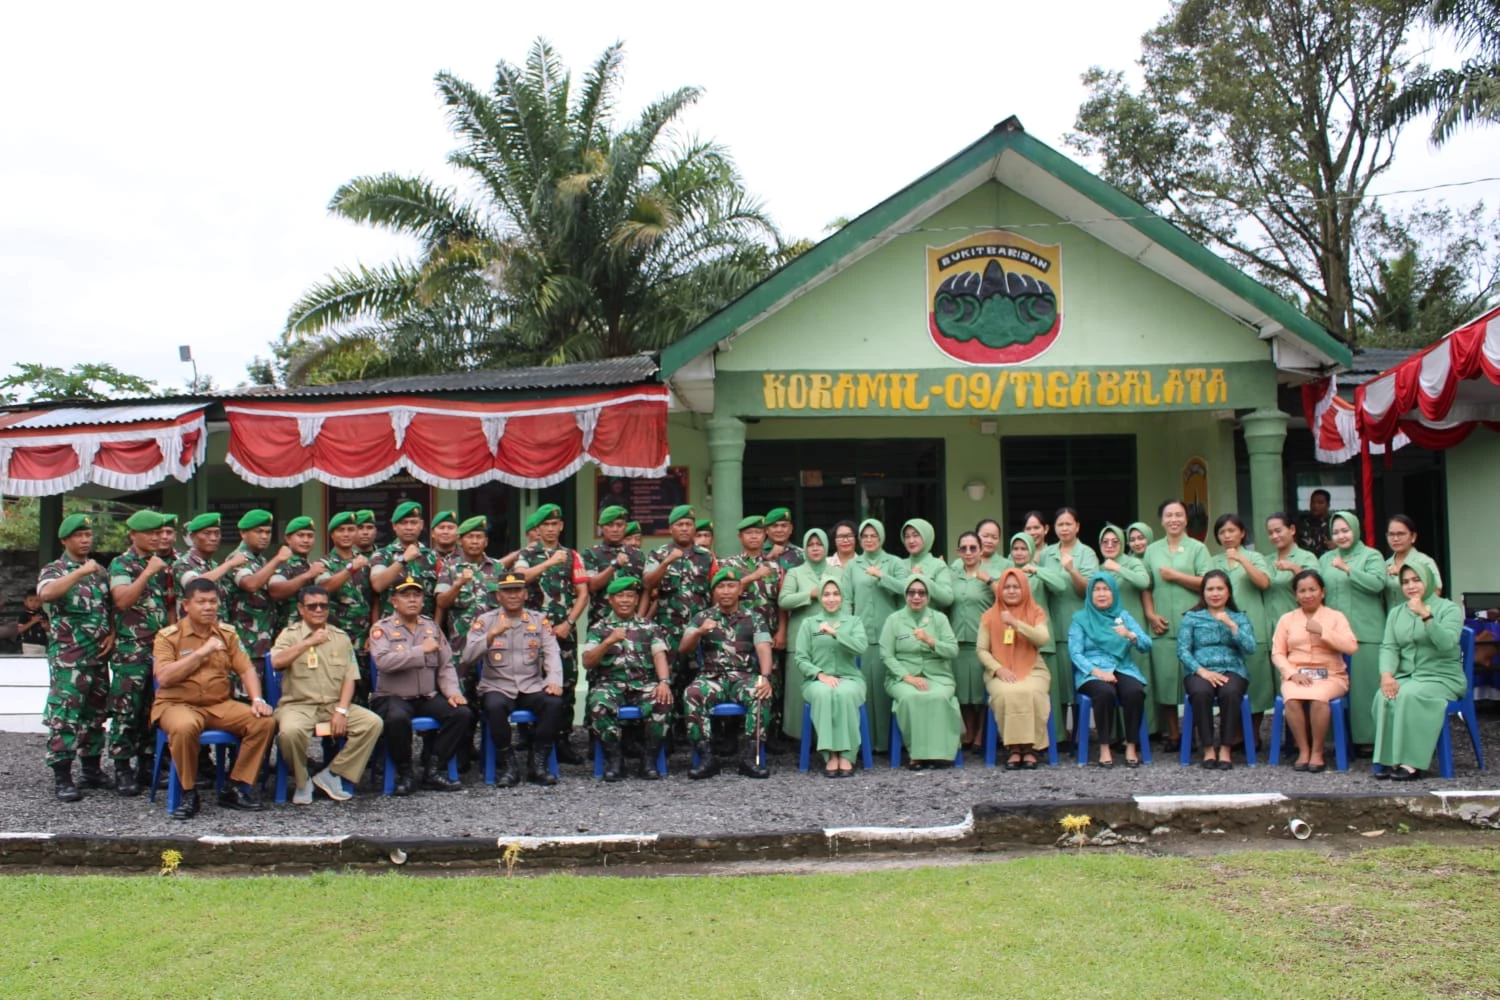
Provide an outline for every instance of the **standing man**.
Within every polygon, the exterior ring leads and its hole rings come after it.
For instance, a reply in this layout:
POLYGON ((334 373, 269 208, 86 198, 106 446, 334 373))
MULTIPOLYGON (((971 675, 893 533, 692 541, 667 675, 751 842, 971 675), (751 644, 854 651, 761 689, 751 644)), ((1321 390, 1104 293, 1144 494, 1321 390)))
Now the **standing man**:
POLYGON ((667 733, 673 699, 667 655, 669 648, 654 625, 634 614, 643 590, 640 579, 619 576, 607 588, 611 614, 598 622, 590 624, 583 650, 583 666, 591 672, 587 705, 590 723, 605 755, 604 781, 617 782, 624 778, 619 712, 622 706, 637 706, 647 714, 645 751, 641 767, 641 778, 654 781, 661 777, 656 763, 667 733))
POLYGON ((373 556, 377 547, 378 526, 373 511, 368 509, 359 509, 354 514, 354 521, 357 530, 355 542, 355 547, 359 553, 364 555, 368 558, 373 556))
POLYGON ((623 541, 624 546, 640 551, 643 549, 643 532, 639 521, 631 520, 627 524, 623 541))
POLYGON ((127 550, 111 562, 108 573, 115 620, 116 644, 111 659, 108 711, 112 723, 109 753, 114 766, 116 793, 125 798, 138 794, 142 784, 150 783, 154 761, 154 743, 149 722, 152 699, 151 674, 154 642, 158 632, 169 624, 168 595, 171 590, 169 564, 161 556, 162 514, 142 509, 126 520, 130 543, 127 550))
MULTIPOLYGON (((236 552, 243 553, 244 560, 232 575, 230 623, 237 631, 243 648, 254 664, 262 661, 274 638, 276 606, 269 592, 270 579, 292 555, 291 550, 284 545, 271 557, 266 555, 272 539, 273 514, 261 508, 246 512, 237 523, 242 539, 236 552)), ((236 698, 248 693, 236 687, 236 698)))
POLYGON ((563 722, 563 670, 558 641, 548 628, 543 614, 525 608, 527 584, 518 574, 506 574, 497 584, 501 609, 481 612, 467 629, 461 665, 476 668, 481 703, 498 756, 497 785, 513 788, 519 781, 518 765, 511 744, 510 714, 517 709, 530 712, 537 718, 528 747, 527 775, 530 782, 546 786, 557 784, 547 762, 563 722))
MULTIPOLYGON (((696 545, 693 540, 697 528, 693 507, 683 504, 673 509, 669 517, 672 541, 655 549, 646 561, 645 586, 656 593, 655 621, 670 649, 677 651, 692 618, 712 605, 711 581, 719 566, 713 553, 696 545)), ((678 656, 673 674, 674 693, 680 694, 694 670, 694 665, 689 658, 678 656)))
POLYGON ((1301 547, 1318 556, 1333 549, 1330 535, 1329 510, 1331 503, 1331 494, 1326 489, 1316 489, 1309 495, 1309 511, 1299 518, 1298 541, 1301 547))
POLYGON ((179 519, 177 514, 161 512, 163 522, 158 543, 157 554, 163 561, 167 569, 167 581, 165 591, 165 603, 168 622, 176 621, 178 615, 176 608, 176 589, 171 572, 171 568, 179 554, 176 547, 179 519))
POLYGON ((420 541, 424 525, 421 505, 414 501, 404 501, 395 508, 392 517, 392 524, 396 537, 393 542, 377 551, 371 560, 371 586, 378 599, 379 616, 388 617, 395 613, 393 598, 395 585, 407 579, 414 580, 422 590, 423 600, 420 614, 431 619, 436 615, 436 595, 449 586, 439 580, 438 554, 420 541))
POLYGON ((248 554, 242 549, 238 548, 220 564, 215 558, 222 539, 220 513, 202 513, 189 521, 185 527, 190 547, 175 560, 172 567, 174 608, 176 617, 182 617, 183 593, 186 584, 196 578, 203 577, 215 583, 218 591, 221 611, 227 614, 232 605, 230 584, 223 582, 237 569, 248 561, 248 554))
POLYGON ((367 650, 371 608, 368 581, 369 559, 357 550, 358 527, 355 522, 357 515, 347 511, 333 515, 328 525, 329 554, 322 560, 323 568, 315 583, 330 594, 329 621, 348 636, 357 658, 367 650))
POLYGON ((440 572, 447 562, 456 561, 461 557, 458 541, 460 534, 458 517, 455 510, 442 510, 437 512, 430 527, 431 546, 438 558, 440 572))
POLYGON ((478 514, 457 525, 459 554, 445 565, 442 577, 449 587, 437 596, 436 603, 443 613, 456 656, 463 652, 470 626, 478 616, 493 610, 500 602, 495 590, 503 573, 500 562, 487 554, 488 534, 487 517, 478 514))
POLYGON ((712 520, 706 519, 701 519, 696 522, 694 540, 695 544, 710 551, 714 551, 715 534, 712 520))
POLYGON ((220 807, 257 812, 261 808, 255 786, 275 729, 271 709, 263 697, 259 678, 234 629, 219 620, 217 591, 212 581, 197 579, 186 584, 183 620, 160 631, 153 644, 154 676, 158 684, 150 720, 164 731, 183 793, 180 806, 169 815, 178 821, 192 818, 201 807, 196 785, 199 738, 205 729, 221 729, 241 738, 229 784, 217 795, 220 807), (250 705, 232 700, 228 675, 232 670, 240 679, 240 686, 250 695, 250 705))
POLYGON ((284 531, 285 549, 290 550, 290 555, 277 569, 270 578, 268 588, 272 600, 276 602, 276 632, 286 626, 297 614, 297 596, 302 587, 314 585, 326 566, 323 561, 308 561, 316 542, 316 524, 310 516, 299 516, 288 521, 284 531))
POLYGON ((785 507, 776 507, 765 515, 767 538, 767 554, 778 561, 784 574, 807 560, 802 548, 791 541, 794 528, 789 509, 785 507))
POLYGON ((276 743, 282 760, 287 761, 295 783, 294 805, 311 805, 315 787, 337 802, 350 798, 341 778, 357 785, 384 726, 374 713, 352 704, 361 671, 348 633, 328 623, 331 612, 331 595, 321 586, 308 586, 298 594, 298 617, 276 637, 271 656, 271 666, 282 673, 281 695, 274 714, 277 727, 276 743), (308 775, 307 750, 319 724, 325 724, 332 739, 347 739, 343 749, 315 776, 308 775))
POLYGON ((740 774, 753 778, 769 778, 758 737, 769 733, 773 662, 771 644, 772 636, 754 616, 740 606, 741 581, 732 569, 718 569, 712 580, 714 607, 695 616, 684 635, 678 652, 685 657, 700 653, 701 666, 697 676, 686 688, 684 699, 688 738, 699 755, 699 766, 689 771, 689 778, 704 779, 717 774, 720 766, 714 755, 710 711, 720 703, 739 704, 745 709, 745 750, 739 765, 740 774))
POLYGON ((23 609, 19 617, 17 635, 23 656, 45 656, 49 630, 48 616, 42 608, 42 600, 33 590, 23 595, 23 609))
POLYGON ((379 620, 371 630, 370 641, 375 687, 370 704, 384 722, 388 751, 397 771, 394 794, 409 795, 415 787, 412 757, 412 718, 419 716, 432 717, 440 723, 421 781, 422 788, 441 791, 460 791, 462 786, 447 776, 446 768, 470 722, 472 714, 459 687, 450 647, 433 619, 421 613, 424 601, 422 584, 410 576, 393 586, 395 613, 379 620))
POLYGON ((52 622, 47 652, 50 674, 44 720, 49 732, 46 762, 54 774, 56 798, 62 802, 76 802, 82 797, 72 778, 72 763, 76 755, 83 760, 81 782, 85 788, 104 788, 109 785, 99 763, 104 746, 104 723, 109 688, 108 659, 114 643, 111 623, 108 575, 90 555, 94 538, 89 516, 75 513, 64 518, 57 532, 65 553, 41 569, 36 592, 48 609, 52 622))
POLYGON ((764 516, 752 515, 742 519, 737 526, 742 552, 723 561, 720 566, 733 569, 741 582, 740 604, 772 638, 773 671, 772 676, 771 724, 767 732, 773 739, 780 730, 781 710, 786 675, 785 652, 788 615, 780 609, 777 597, 784 574, 779 561, 768 554, 765 546, 766 534, 764 516))
POLYGON ((537 532, 537 541, 521 551, 514 568, 529 584, 528 607, 543 614, 557 639, 562 663, 562 677, 564 722, 557 749, 559 761, 580 765, 584 760, 571 745, 571 727, 575 709, 577 679, 577 650, 576 629, 588 606, 590 578, 578 553, 560 545, 560 537, 564 524, 558 504, 544 504, 526 521, 526 530, 537 532))
POLYGON ((640 579, 644 573, 644 558, 639 548, 632 548, 624 544, 628 523, 628 511, 620 505, 603 507, 598 518, 602 539, 600 543, 580 553, 584 568, 589 575, 588 587, 590 592, 589 623, 603 620, 610 612, 606 591, 608 584, 618 576, 630 576, 640 579))

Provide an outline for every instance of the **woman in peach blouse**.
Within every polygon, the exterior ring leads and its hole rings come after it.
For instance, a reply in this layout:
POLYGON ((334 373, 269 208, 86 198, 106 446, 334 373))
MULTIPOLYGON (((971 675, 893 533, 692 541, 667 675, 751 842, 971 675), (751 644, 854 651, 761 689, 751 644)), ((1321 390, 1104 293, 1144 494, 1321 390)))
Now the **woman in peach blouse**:
POLYGON ((1329 701, 1347 694, 1349 685, 1344 655, 1355 653, 1359 644, 1345 615, 1324 605, 1325 585, 1317 570, 1303 570, 1293 578, 1293 589, 1299 608, 1283 615, 1276 626, 1272 647, 1272 662, 1282 678, 1281 694, 1285 704, 1286 723, 1293 733, 1299 752, 1293 770, 1320 773, 1326 769, 1323 750, 1330 723, 1329 701))

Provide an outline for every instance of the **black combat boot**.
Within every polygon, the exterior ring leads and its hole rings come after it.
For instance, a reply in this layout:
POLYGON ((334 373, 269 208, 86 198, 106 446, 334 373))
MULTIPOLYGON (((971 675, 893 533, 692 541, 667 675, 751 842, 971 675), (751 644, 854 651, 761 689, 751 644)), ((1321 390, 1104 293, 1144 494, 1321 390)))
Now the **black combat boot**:
POLYGON ((462 787, 460 783, 449 778, 447 773, 447 769, 436 756, 427 757, 426 767, 421 784, 422 789, 442 791, 459 791, 462 787))
POLYGON ((398 796, 410 796, 415 789, 416 785, 416 780, 411 768, 399 768, 393 786, 393 795, 398 796))
POLYGON ((693 745, 700 760, 697 766, 691 768, 688 773, 689 779, 706 779, 718 774, 720 770, 720 764, 715 754, 715 749, 712 740, 705 740, 693 745))
POLYGON ((583 757, 573 746, 571 741, 572 729, 565 729, 558 737, 555 747, 559 764, 580 765, 586 763, 583 757))
POLYGON ((169 813, 169 817, 175 820, 184 821, 191 819, 198 813, 200 806, 199 792, 195 788, 182 793, 178 808, 169 813))
POLYGON ((55 795, 59 802, 77 802, 83 797, 73 781, 71 760, 56 763, 52 767, 55 780, 55 795))
POLYGON ((113 784, 106 776, 102 770, 100 756, 81 757, 81 772, 78 783, 81 788, 92 789, 107 789, 113 784))
POLYGON ((645 780, 659 780, 664 776, 658 769, 658 761, 662 745, 661 741, 647 738, 641 764, 641 777, 645 780))
POLYGON ((528 782, 543 786, 552 786, 557 783, 557 779, 550 771, 548 763, 553 747, 549 744, 534 744, 528 750, 528 782))
POLYGON ((143 754, 137 758, 137 764, 135 774, 135 779, 139 788, 147 790, 151 787, 155 765, 154 754, 143 754))
POLYGON ((618 737, 613 740, 606 740, 601 743, 605 761, 604 767, 603 780, 607 782, 618 782, 624 779, 623 747, 618 737))
POLYGON ((500 787, 509 788, 517 786, 520 779, 516 754, 512 748, 497 752, 496 784, 500 787))
POLYGON ((140 786, 137 781, 135 772, 129 760, 115 761, 115 790, 120 797, 132 797, 139 794, 140 786))
POLYGON ((770 774, 769 768, 761 761, 762 755, 757 752, 758 748, 753 739, 748 741, 745 750, 738 767, 739 774, 747 777, 761 779, 769 778, 770 774))

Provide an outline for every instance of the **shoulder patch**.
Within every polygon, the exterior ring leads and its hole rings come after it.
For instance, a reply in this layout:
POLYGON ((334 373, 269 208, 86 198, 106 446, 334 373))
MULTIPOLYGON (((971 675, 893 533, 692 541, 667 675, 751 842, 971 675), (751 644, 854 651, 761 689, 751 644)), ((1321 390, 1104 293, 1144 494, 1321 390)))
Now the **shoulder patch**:
POLYGON ((372 640, 377 640, 384 637, 384 630, 378 625, 372 628, 369 634, 372 640))
POLYGON ((471 631, 485 631, 485 624, 477 617, 471 625, 471 631))
POLYGON ((160 630, 158 634, 166 636, 174 636, 178 634, 180 630, 179 625, 174 624, 167 626, 160 630))

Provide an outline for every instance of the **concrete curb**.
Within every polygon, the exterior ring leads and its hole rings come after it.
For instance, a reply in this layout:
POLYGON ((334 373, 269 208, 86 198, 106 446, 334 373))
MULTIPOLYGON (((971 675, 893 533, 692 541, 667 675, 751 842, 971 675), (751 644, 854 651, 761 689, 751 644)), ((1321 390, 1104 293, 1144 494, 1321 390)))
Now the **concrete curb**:
POLYGON ((179 851, 183 866, 237 871, 354 868, 475 868, 501 865, 507 848, 513 844, 526 871, 651 865, 830 859, 883 854, 994 852, 1058 845, 1064 816, 1088 816, 1091 834, 1080 842, 1096 846, 1147 842, 1174 835, 1235 834, 1288 839, 1287 823, 1294 817, 1321 831, 1367 830, 1404 824, 1410 829, 1461 828, 1500 829, 1500 790, 1434 792, 1412 795, 1288 797, 1279 793, 1183 796, 1144 796, 1107 800, 1014 802, 976 805, 962 823, 926 828, 852 827, 695 836, 632 834, 590 836, 467 838, 386 838, 364 835, 313 837, 146 836, 132 837, 12 832, 0 834, 0 866, 102 868, 135 871, 157 870, 163 851, 179 851))

